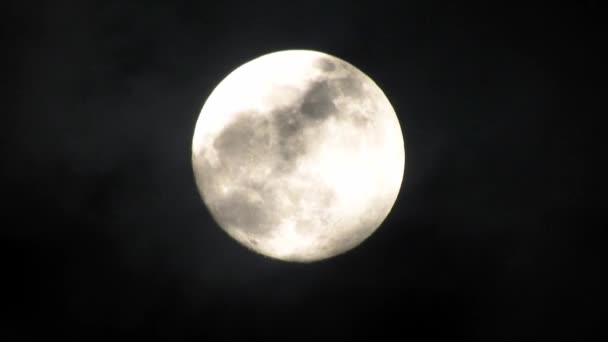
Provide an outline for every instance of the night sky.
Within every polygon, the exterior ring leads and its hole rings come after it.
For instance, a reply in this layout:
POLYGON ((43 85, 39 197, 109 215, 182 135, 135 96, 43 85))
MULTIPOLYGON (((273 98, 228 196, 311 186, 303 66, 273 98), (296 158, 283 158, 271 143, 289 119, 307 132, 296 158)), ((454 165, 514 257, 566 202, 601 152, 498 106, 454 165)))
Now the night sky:
POLYGON ((608 314, 601 296, 605 239, 601 236, 608 213, 599 165, 607 154, 601 150, 600 89, 603 37, 599 1, 579 1, 570 8, 510 4, 488 1, 481 6, 455 1, 284 1, 280 2, 188 1, 59 1, 5 3, 4 33, 6 111, 1 117, 2 267, 1 338, 15 335, 23 340, 58 337, 80 341, 124 337, 164 341, 264 340, 317 341, 388 340, 390 333, 404 340, 429 341, 435 338, 470 341, 586 341, 597 335, 608 314), (290 264, 262 257, 237 244, 215 224, 196 190, 190 158, 194 126, 208 94, 232 70, 255 57, 282 49, 313 49, 347 60, 370 76, 382 89, 395 108, 407 140, 406 177, 397 202, 383 225, 358 248, 332 259, 312 264, 290 264))

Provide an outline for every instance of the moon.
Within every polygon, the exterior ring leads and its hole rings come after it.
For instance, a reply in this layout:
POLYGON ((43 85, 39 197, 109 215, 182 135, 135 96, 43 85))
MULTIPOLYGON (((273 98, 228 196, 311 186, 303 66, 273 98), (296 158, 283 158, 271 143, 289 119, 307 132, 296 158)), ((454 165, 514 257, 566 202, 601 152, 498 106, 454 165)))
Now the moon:
POLYGON ((406 148, 399 120, 391 104, 379 86, 363 72, 344 60, 322 52, 307 50, 284 50, 260 56, 240 66, 225 77, 212 92, 204 104, 196 123, 192 144, 192 165, 196 185, 206 207, 216 223, 231 237, 250 250, 267 257, 290 262, 310 263, 337 256, 358 246, 378 229, 391 211, 401 189, 405 168, 406 148))

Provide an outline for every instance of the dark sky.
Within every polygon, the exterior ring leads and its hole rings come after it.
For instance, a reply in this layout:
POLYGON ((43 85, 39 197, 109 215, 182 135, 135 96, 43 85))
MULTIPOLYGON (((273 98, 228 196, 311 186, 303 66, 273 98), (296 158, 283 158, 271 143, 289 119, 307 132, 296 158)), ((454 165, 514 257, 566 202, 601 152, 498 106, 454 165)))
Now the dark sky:
POLYGON ((603 288, 600 279, 605 270, 600 255, 606 244, 601 235, 608 214, 598 166, 606 154, 600 150, 600 87, 603 37, 599 1, 580 1, 573 7, 503 5, 489 0, 481 6, 455 1, 283 1, 274 3, 221 1, 55 1, 5 3, 5 58, 8 112, 1 118, 2 254, 2 335, 59 337, 79 341, 118 337, 144 337, 160 341, 236 339, 240 340, 349 341, 359 337, 382 341, 393 333, 404 340, 523 341, 583 341, 596 335, 608 312, 600 297, 603 288), (404 186, 392 213, 374 235, 349 253, 315 264, 288 264, 254 255, 229 238, 212 220, 195 187, 190 160, 192 134, 200 109, 213 88, 234 68, 262 54, 283 49, 315 49, 345 59, 375 79, 392 103, 406 134, 408 163, 404 186))

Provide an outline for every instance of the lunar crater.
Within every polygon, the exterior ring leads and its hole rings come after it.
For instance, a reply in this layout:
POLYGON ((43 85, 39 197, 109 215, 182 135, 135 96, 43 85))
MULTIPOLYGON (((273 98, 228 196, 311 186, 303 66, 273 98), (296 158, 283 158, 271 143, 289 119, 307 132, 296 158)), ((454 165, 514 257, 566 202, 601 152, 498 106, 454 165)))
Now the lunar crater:
POLYGON ((336 65, 331 59, 327 58, 321 58, 316 61, 316 65, 323 71, 328 72, 332 71, 336 69, 336 65))

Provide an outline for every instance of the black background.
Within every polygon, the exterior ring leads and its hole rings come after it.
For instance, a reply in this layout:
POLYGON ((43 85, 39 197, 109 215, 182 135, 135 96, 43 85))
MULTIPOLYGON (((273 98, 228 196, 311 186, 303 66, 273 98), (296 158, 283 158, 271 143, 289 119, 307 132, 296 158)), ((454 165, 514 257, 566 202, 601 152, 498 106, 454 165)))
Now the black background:
POLYGON ((581 1, 571 7, 492 2, 481 5, 452 1, 319 1, 245 2, 223 1, 48 1, 5 3, 5 51, 7 114, 2 116, 2 285, 2 335, 33 339, 59 337, 81 341, 112 337, 145 337, 162 341, 239 339, 312 341, 329 340, 349 341, 357 338, 430 340, 434 338, 473 341, 582 341, 597 337, 607 315, 600 280, 605 270, 601 259, 606 208, 599 166, 605 157, 601 149, 600 97, 604 14, 596 1, 581 1), (319 50, 347 60, 375 79, 395 107, 407 138, 407 176, 394 210, 377 232, 357 248, 339 257, 313 264, 290 264, 263 258, 239 246, 214 224, 196 191, 190 161, 191 136, 202 105, 217 83, 237 66, 268 52, 291 48, 319 50))

